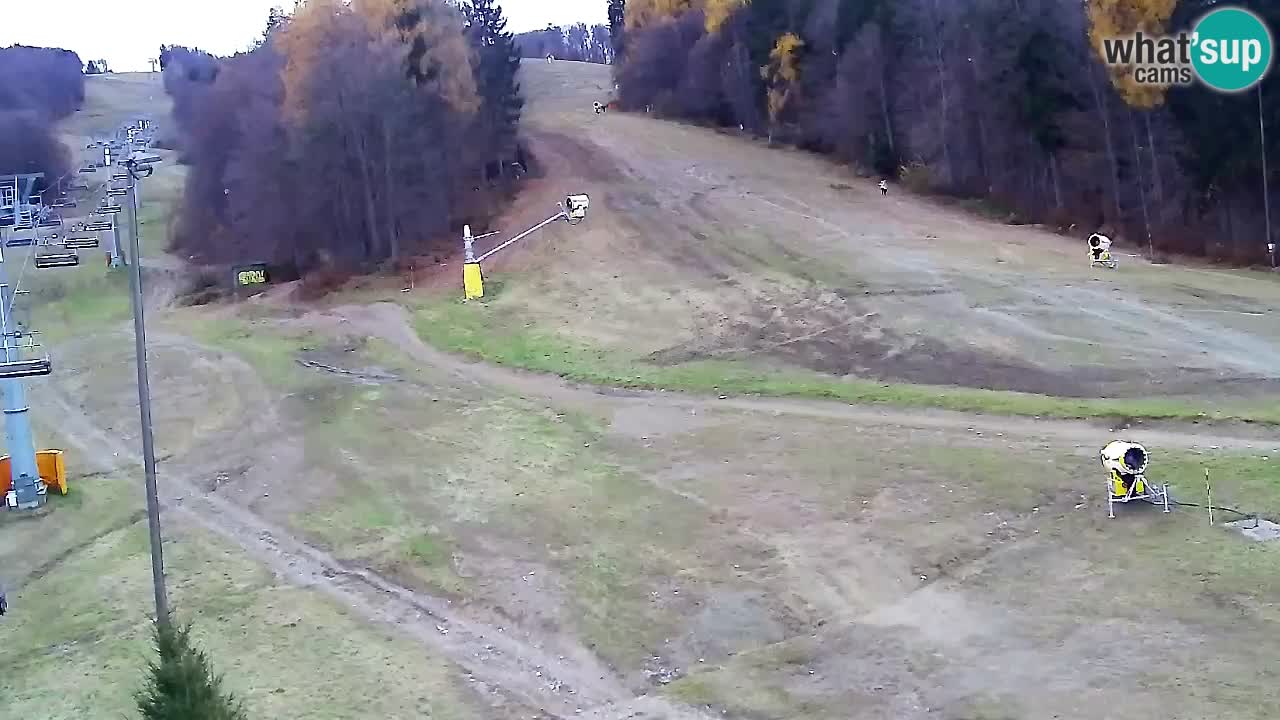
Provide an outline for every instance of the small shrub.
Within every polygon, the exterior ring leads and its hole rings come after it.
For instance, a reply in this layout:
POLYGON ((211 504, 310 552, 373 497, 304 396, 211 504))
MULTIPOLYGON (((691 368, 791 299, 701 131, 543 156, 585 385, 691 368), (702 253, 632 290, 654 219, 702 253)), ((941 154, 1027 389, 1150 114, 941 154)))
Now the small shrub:
POLYGON ((190 635, 190 626, 179 626, 170 622, 154 624, 153 635, 158 657, 149 664, 148 677, 143 689, 135 696, 142 720, 246 720, 247 716, 241 703, 222 688, 222 678, 213 674, 207 656, 193 645, 190 635))
POLYGON ((922 160, 916 159, 899 168, 899 176, 901 184, 912 192, 921 193, 929 193, 933 187, 932 169, 922 160))
POLYGON ((297 291, 297 298, 304 302, 318 300, 327 295, 343 288, 352 279, 353 275, 351 271, 334 267, 326 267, 306 273, 303 277, 297 291))

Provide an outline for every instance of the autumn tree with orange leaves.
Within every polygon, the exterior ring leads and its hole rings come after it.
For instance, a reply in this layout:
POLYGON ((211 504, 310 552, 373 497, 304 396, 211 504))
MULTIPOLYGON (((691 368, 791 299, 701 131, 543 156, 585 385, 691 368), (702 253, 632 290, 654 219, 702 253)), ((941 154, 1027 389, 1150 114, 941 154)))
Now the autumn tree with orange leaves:
MULTIPOLYGON (((214 262, 242 260, 250 254, 305 269, 325 260, 361 265, 381 263, 441 242, 451 244, 453 228, 463 222, 483 223, 510 186, 500 178, 494 186, 484 181, 486 163, 516 153, 509 131, 493 131, 491 117, 482 121, 476 69, 479 55, 464 34, 465 17, 446 0, 307 0, 270 32, 262 45, 249 53, 217 61, 220 70, 194 87, 174 81, 190 97, 182 102, 183 151, 193 165, 174 240, 183 251, 214 262)), ((172 68, 174 78, 187 77, 180 63, 172 68)))

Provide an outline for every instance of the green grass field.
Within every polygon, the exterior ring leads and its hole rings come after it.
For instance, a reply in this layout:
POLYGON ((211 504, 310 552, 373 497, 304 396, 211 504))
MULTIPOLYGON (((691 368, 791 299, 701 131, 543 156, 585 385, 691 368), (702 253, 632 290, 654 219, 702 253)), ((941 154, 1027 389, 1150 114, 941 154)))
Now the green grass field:
POLYGON ((506 366, 554 374, 577 382, 635 388, 682 390, 706 394, 721 393, 828 399, 852 403, 886 404, 909 407, 930 407, 997 414, 1070 418, 1126 418, 1155 420, 1236 421, 1280 424, 1280 405, 1268 401, 1259 403, 1194 401, 1175 398, 1126 399, 1122 400, 1062 398, 1021 393, 842 379, 803 370, 768 367, 748 361, 697 361, 674 365, 657 365, 621 351, 594 348, 550 332, 537 331, 516 307, 494 303, 466 303, 451 297, 437 296, 414 302, 415 327, 424 340, 437 347, 506 366))

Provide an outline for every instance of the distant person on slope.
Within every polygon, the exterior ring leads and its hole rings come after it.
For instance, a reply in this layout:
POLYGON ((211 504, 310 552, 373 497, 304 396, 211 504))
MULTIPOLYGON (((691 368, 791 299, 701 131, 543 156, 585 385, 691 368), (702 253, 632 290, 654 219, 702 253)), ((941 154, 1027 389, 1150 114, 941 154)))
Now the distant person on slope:
POLYGON ((883 196, 887 196, 888 190, 887 180, 881 180, 879 183, 879 188, 881 191, 883 196))

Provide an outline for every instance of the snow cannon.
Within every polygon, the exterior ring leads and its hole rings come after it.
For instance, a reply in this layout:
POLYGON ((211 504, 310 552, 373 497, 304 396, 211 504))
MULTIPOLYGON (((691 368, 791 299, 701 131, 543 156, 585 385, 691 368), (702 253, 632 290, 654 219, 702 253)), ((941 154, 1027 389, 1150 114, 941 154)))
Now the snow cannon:
POLYGON ((1114 503, 1126 503, 1136 500, 1162 505, 1165 512, 1169 512, 1170 502, 1167 485, 1151 485, 1144 476, 1149 464, 1149 453, 1141 444, 1117 439, 1107 444, 1100 452, 1101 463, 1107 474, 1108 516, 1114 518, 1114 503))
POLYGON ((1108 237, 1099 233, 1093 233, 1088 237, 1090 267, 1106 267, 1113 270, 1117 265, 1111 253, 1112 240, 1108 237))

